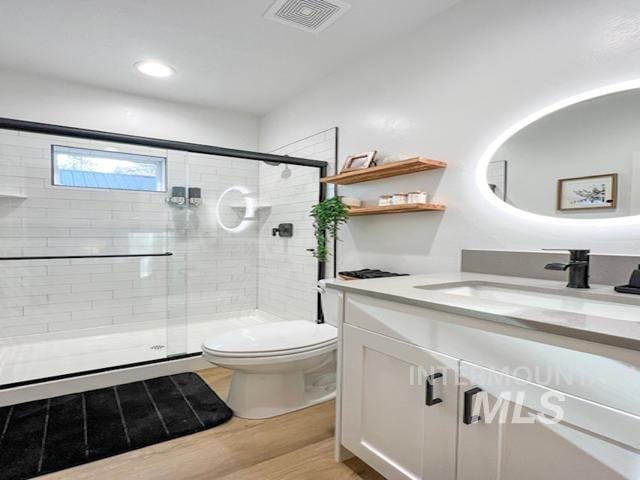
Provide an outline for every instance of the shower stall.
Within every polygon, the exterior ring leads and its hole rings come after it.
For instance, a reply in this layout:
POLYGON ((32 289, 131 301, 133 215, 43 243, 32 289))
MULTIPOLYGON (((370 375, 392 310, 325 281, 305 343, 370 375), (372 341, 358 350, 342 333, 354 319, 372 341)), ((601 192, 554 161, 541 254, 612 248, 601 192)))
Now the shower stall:
POLYGON ((206 338, 232 329, 273 321, 304 319, 315 321, 321 317, 315 285, 324 271, 308 250, 315 246, 310 208, 326 195, 319 181, 326 171, 326 162, 26 122, 0 119, 0 389, 87 373, 199 355, 201 344, 206 338))

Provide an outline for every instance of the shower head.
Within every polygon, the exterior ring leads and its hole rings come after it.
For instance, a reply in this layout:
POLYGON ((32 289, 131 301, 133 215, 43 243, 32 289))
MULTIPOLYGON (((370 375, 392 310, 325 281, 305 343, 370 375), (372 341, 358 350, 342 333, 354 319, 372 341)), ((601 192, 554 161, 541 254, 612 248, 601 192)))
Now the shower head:
MULTIPOLYGON (((287 163, 286 162, 283 171, 281 172, 281 176, 283 179, 287 179, 291 177, 292 173, 287 163)), ((281 165, 282 163, 280 162, 263 160, 264 163, 270 166, 272 166, 276 167, 281 165)))

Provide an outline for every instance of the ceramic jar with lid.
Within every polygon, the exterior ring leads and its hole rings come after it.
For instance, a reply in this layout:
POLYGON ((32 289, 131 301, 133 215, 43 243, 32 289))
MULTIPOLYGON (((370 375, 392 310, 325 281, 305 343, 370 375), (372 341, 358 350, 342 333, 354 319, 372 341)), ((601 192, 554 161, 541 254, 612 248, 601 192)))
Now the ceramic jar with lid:
POLYGON ((428 203, 428 197, 429 197, 427 193, 420 191, 413 191, 415 192, 410 192, 408 195, 408 203, 413 204, 424 204, 428 203))
POLYGON ((408 202, 408 194, 404 193, 397 193, 392 195, 392 204, 394 205, 398 205, 407 204, 408 202))
POLYGON ((379 195, 378 205, 381 206, 385 206, 392 205, 392 196, 390 195, 381 195, 380 197, 379 195))

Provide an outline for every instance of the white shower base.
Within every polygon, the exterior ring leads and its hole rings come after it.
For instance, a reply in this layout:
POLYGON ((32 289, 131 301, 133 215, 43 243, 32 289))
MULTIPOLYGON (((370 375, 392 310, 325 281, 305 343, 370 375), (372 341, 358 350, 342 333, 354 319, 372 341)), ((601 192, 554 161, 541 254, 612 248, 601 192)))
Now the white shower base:
POLYGON ((182 354, 200 352, 200 346, 206 338, 237 328, 282 320, 275 316, 257 310, 242 312, 226 318, 209 319, 203 315, 185 322, 173 319, 168 322, 143 322, 113 325, 74 331, 66 331, 0 339, 0 385, 4 385, 119 366, 160 359, 182 354))

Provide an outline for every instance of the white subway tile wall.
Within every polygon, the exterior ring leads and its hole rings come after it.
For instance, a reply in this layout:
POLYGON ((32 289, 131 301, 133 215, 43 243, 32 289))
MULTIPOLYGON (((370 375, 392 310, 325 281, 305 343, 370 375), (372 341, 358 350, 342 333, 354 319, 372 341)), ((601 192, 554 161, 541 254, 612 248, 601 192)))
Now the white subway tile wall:
MULTIPOLYGON (((259 174, 260 201, 269 207, 260 211, 258 270, 258 308, 262 311, 277 315, 288 320, 302 319, 313 320, 317 319, 317 261, 307 249, 315 247, 310 209, 319 201, 319 169, 313 168, 281 165, 277 167, 261 164, 259 174), (280 223, 294 223, 294 234, 292 238, 272 237, 272 229, 280 223)), ((330 175, 333 171, 337 136, 337 129, 333 128, 277 149, 270 153, 327 161, 330 175)), ((328 276, 332 273, 330 260, 328 264, 328 276)))

